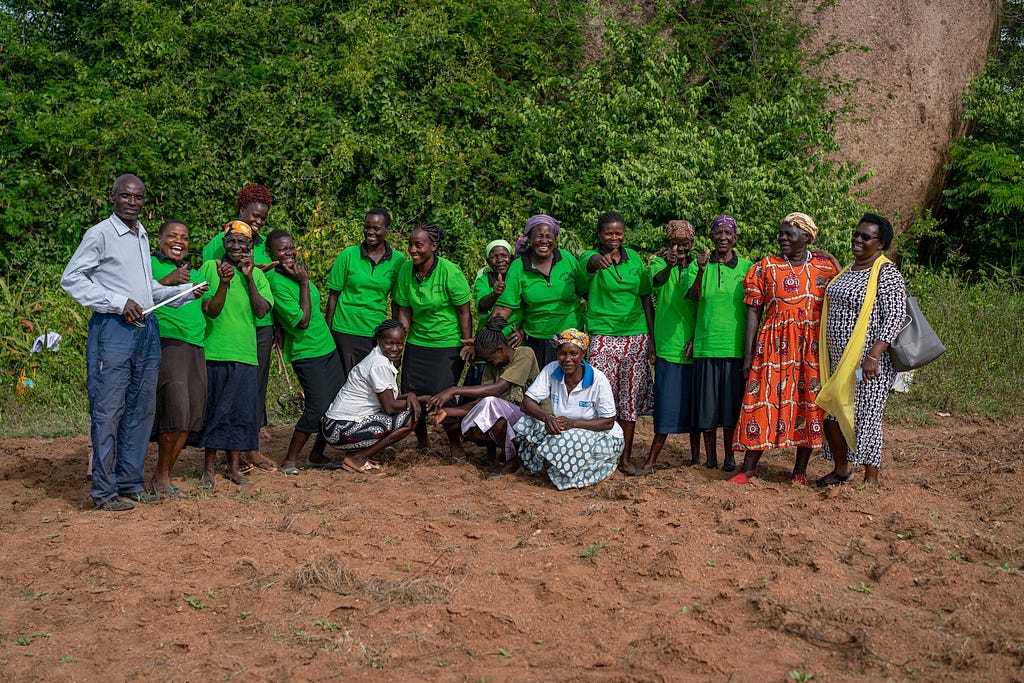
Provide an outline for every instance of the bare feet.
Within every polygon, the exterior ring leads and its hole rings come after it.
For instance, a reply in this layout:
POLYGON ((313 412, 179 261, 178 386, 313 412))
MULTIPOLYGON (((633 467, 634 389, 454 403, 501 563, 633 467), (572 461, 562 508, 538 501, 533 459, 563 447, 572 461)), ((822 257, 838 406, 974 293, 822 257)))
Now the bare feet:
POLYGON ((522 462, 518 456, 517 456, 505 462, 503 466, 498 470, 489 474, 487 478, 491 479, 515 473, 522 467, 522 462))

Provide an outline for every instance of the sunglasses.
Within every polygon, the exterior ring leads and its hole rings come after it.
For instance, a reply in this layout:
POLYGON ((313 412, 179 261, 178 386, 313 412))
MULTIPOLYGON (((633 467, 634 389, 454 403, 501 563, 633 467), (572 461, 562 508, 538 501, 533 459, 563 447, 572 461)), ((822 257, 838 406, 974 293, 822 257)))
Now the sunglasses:
POLYGON ((852 231, 852 238, 859 238, 864 241, 869 241, 873 239, 878 239, 878 235, 872 235, 856 230, 852 231))

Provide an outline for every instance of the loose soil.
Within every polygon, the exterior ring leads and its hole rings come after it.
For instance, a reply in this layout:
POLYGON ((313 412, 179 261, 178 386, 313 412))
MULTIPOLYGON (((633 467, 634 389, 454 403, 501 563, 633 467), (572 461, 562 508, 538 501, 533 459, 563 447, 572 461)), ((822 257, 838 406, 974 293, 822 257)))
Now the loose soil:
MULTIPOLYGON (((1024 680, 1022 469, 1024 419, 1001 424, 937 417, 938 424, 917 428, 888 424, 882 490, 798 488, 787 483, 790 455, 767 455, 760 479, 743 488, 727 483, 722 472, 684 466, 679 440, 671 440, 660 471, 650 479, 615 476, 588 490, 558 492, 541 476, 487 480, 482 450, 470 449, 467 462, 449 463, 438 448, 424 455, 406 448, 391 452, 385 477, 311 471, 296 477, 259 473, 248 490, 218 479, 215 493, 114 514, 89 510, 83 476, 87 454, 86 437, 55 440, 0 440, 0 578, 0 677, 6 680, 219 680, 664 681, 687 680, 1024 680)), ((179 464, 179 485, 192 491, 201 453, 188 449, 179 464)), ((268 452, 280 453, 290 433, 271 429, 268 452)), ((821 477, 831 468, 816 458, 809 474, 821 477)), ((640 424, 638 444, 650 443, 650 424, 640 424)))

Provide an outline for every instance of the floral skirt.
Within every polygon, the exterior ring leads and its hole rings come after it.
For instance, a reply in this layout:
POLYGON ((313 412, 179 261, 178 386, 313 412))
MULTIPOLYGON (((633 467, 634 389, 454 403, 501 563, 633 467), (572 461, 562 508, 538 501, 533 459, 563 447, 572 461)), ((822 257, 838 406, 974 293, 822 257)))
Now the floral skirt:
POLYGON ((589 353, 588 359, 591 365, 604 373, 610 382, 616 406, 618 418, 623 421, 636 422, 638 415, 652 415, 654 402, 653 385, 649 360, 649 336, 645 334, 629 336, 595 335, 590 336, 589 353))
POLYGON ((549 479, 560 490, 590 486, 608 477, 615 471, 625 441, 620 437, 612 436, 609 431, 596 431, 579 428, 569 429, 557 435, 547 434, 544 423, 530 416, 523 416, 515 425, 518 454, 526 469, 534 473, 541 471, 547 462, 549 479))

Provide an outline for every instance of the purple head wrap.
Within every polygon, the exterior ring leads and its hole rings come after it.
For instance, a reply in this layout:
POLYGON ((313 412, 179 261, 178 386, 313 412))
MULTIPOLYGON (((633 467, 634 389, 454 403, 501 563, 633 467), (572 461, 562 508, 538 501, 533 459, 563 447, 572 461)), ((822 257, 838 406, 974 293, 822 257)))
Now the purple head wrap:
POLYGON ((731 215, 719 215, 712 221, 711 230, 724 225, 732 227, 733 231, 738 234, 738 228, 736 220, 731 215))
POLYGON ((531 233, 534 228, 540 225, 544 225, 552 227, 556 240, 560 230, 560 223, 552 217, 545 214, 538 214, 533 216, 528 220, 522 233, 516 242, 515 249, 515 256, 520 257, 528 251, 531 233))

